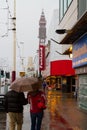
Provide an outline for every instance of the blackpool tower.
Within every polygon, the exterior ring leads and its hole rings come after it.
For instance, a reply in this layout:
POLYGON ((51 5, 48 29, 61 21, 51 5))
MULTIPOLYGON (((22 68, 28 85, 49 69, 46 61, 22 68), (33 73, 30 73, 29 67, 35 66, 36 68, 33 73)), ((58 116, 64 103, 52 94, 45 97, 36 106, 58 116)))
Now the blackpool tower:
POLYGON ((39 77, 43 76, 41 75, 41 71, 45 69, 45 48, 46 34, 46 21, 43 9, 42 11, 39 22, 39 77))

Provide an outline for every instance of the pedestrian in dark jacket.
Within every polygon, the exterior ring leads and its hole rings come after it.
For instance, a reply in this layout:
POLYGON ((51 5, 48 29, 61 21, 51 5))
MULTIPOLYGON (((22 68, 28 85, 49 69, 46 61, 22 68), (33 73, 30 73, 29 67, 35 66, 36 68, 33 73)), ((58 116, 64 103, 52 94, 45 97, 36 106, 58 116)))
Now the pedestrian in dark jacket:
POLYGON ((8 91, 5 96, 5 107, 7 114, 8 112, 9 122, 9 130, 15 130, 15 129, 17 125, 17 130, 22 130, 23 118, 23 105, 26 105, 27 103, 27 99, 25 97, 23 92, 21 92, 19 93, 13 90, 9 91, 8 91))

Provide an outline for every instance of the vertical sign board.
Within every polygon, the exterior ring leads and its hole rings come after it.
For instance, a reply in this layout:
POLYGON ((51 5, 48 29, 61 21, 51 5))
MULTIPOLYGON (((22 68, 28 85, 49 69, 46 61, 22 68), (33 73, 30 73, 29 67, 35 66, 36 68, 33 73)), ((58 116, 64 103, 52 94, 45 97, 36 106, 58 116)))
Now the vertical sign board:
POLYGON ((74 43, 73 48, 73 61, 72 59, 73 63, 73 68, 76 68, 82 66, 87 65, 87 34, 84 35, 84 36, 79 39, 79 40, 74 43))
POLYGON ((45 69, 45 46, 43 45, 39 45, 39 69, 40 71, 45 69))

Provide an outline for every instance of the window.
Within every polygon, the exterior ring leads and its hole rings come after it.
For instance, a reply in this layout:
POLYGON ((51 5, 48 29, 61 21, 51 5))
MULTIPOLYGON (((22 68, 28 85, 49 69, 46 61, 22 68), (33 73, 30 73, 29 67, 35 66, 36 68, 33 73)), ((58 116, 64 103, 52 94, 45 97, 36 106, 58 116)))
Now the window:
POLYGON ((62 19, 63 15, 63 0, 61 0, 59 4, 60 6, 60 19, 62 19))
POLYGON ((73 0, 68 0, 68 7, 72 1, 73 0))
POLYGON ((67 9, 67 0, 64 0, 64 15, 67 9))
POLYGON ((64 16, 70 5, 73 0, 59 0, 59 16, 60 22, 61 20, 64 16))

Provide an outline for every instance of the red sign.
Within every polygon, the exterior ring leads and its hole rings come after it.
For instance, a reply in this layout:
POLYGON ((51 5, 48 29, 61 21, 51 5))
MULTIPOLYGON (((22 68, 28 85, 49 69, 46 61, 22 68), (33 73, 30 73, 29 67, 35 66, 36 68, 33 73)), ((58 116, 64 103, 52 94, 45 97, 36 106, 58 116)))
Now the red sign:
POLYGON ((45 68, 45 46, 43 45, 39 45, 39 70, 44 70, 45 68))

